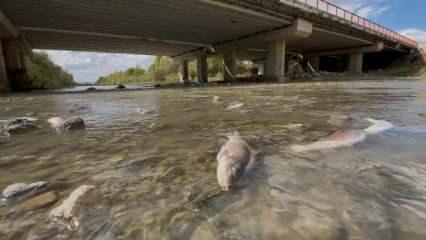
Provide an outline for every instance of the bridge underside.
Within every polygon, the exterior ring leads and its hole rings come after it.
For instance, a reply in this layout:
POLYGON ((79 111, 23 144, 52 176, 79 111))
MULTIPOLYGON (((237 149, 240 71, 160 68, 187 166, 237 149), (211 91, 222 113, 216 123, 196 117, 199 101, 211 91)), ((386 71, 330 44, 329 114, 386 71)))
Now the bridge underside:
MULTIPOLYGON (((148 0, 128 0, 116 1, 94 0, 90 1, 84 0, 16 0, 12 1, 0 1, 0 10, 4 18, 0 18, 0 38, 3 43, 3 51, 6 47, 4 43, 11 42, 25 42, 24 46, 31 49, 44 49, 90 51, 158 55, 166 55, 184 59, 198 57, 206 46, 213 46, 221 54, 226 55, 230 50, 236 53, 234 57, 247 60, 267 59, 270 43, 279 40, 285 41, 284 56, 287 51, 313 55, 331 51, 366 47, 376 44, 377 39, 333 31, 324 26, 324 22, 317 24, 313 21, 311 32, 303 37, 294 38, 290 36, 279 38, 280 31, 290 28, 300 16, 280 15, 267 9, 260 9, 244 1, 188 0, 183 1, 167 0, 156 1, 148 0), (9 34, 7 26, 8 21, 17 34, 9 34), (262 37, 275 33, 274 38, 269 40, 262 37)), ((385 43, 385 48, 391 51, 397 50, 394 45, 385 43)), ((405 51, 410 48, 403 46, 397 51, 405 51)), ((263 0, 277 5, 277 1, 263 0)), ((5 61, 5 69, 11 64, 5 61)))

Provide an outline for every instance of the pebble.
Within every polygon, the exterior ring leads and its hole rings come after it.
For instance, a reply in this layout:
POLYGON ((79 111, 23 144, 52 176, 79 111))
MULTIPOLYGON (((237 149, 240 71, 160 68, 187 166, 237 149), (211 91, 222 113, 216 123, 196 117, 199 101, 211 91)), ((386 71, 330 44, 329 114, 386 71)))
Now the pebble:
POLYGON ((34 210, 46 207, 56 202, 57 200, 57 195, 55 192, 51 191, 37 196, 33 198, 29 199, 22 203, 17 206, 14 210, 19 211, 30 210, 34 210))

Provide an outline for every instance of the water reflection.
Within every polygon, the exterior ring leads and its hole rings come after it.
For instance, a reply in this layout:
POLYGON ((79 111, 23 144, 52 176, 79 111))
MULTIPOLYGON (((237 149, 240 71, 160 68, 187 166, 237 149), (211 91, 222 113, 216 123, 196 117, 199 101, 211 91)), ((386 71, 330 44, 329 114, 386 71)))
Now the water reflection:
POLYGON ((387 82, 351 82, 227 87, 130 92, 116 92, 52 95, 22 95, 0 99, 0 120, 29 115, 40 119, 40 130, 10 138, 0 137, 0 189, 17 182, 49 181, 61 200, 82 183, 96 185, 97 191, 82 203, 82 210, 79 218, 82 225, 78 231, 69 231, 49 221, 48 213, 55 206, 29 211, 14 212, 10 207, 0 206, 0 234, 7 239, 266 239, 426 239, 426 166, 424 160, 424 147, 426 143, 426 122, 423 95, 426 91, 426 83, 391 81, 387 82), (262 159, 255 171, 244 178, 233 192, 221 193, 215 178, 216 154, 225 140, 224 135, 237 130, 255 149, 262 150, 262 159), (381 135, 369 137, 367 141, 352 147, 332 151, 297 154, 290 151, 288 145, 315 141, 344 126, 350 116, 350 128, 362 128, 368 125, 363 118, 370 117, 389 120, 400 127, 381 135), (49 129, 45 120, 56 115, 66 117, 77 115, 87 120, 87 131, 59 135, 49 129), (241 108, 225 110, 233 102, 245 103, 241 108), (221 96, 218 104, 212 102, 214 96, 221 96))

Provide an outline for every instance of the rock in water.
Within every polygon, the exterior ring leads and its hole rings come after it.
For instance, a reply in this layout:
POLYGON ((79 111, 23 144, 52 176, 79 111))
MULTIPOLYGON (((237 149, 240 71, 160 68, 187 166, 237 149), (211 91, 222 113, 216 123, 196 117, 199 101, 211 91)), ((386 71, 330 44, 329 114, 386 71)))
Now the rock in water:
POLYGON ((33 130, 37 129, 37 127, 34 123, 38 120, 37 119, 27 117, 29 118, 17 118, 13 120, 9 121, 6 122, 4 126, 5 131, 9 134, 21 134, 26 133, 33 130))
POLYGON ((98 90, 94 87, 90 87, 85 90, 87 91, 94 91, 98 90))
POLYGON ((68 228, 73 229, 79 226, 79 222, 78 221, 75 217, 75 211, 78 200, 91 190, 95 188, 94 186, 88 185, 82 185, 71 193, 67 199, 62 202, 59 206, 55 208, 51 211, 49 217, 56 221, 64 220, 67 224, 68 228))
POLYGON ((81 130, 85 129, 85 123, 83 119, 79 117, 72 117, 64 121, 63 125, 63 129, 69 131, 77 130, 81 130))
POLYGON ((5 200, 9 200, 13 198, 20 197, 24 195, 27 197, 31 196, 37 193, 49 184, 46 182, 44 182, 40 181, 42 182, 37 182, 29 184, 23 183, 17 183, 10 185, 3 190, 2 194, 5 200))
POLYGON ((57 198, 57 196, 55 192, 51 191, 37 196, 33 198, 29 199, 21 204, 18 205, 14 210, 18 211, 25 210, 35 210, 37 209, 46 207, 56 202, 57 198))
POLYGON ((79 117, 72 117, 64 121, 62 118, 58 117, 56 117, 48 119, 48 123, 50 124, 52 128, 57 130, 58 131, 67 131, 80 130, 85 129, 85 123, 83 119, 79 117))
POLYGON ((391 123, 387 121, 381 120, 376 120, 371 118, 367 118, 369 119, 365 119, 369 122, 373 124, 372 125, 364 130, 365 133, 369 135, 374 135, 379 134, 388 130, 394 128, 394 125, 391 123))
POLYGON ((252 149, 239 135, 234 135, 229 137, 228 141, 223 145, 220 151, 217 156, 218 165, 217 168, 217 176, 218 182, 224 191, 228 191, 230 187, 234 185, 239 178, 252 168, 256 160, 257 152, 252 149))
POLYGON ((352 146, 356 144, 365 140, 366 139, 366 135, 363 131, 359 130, 343 130, 335 133, 331 135, 323 140, 318 141, 311 144, 303 145, 295 145, 291 146, 291 149, 296 152, 303 152, 319 150, 339 148, 342 147, 352 146))

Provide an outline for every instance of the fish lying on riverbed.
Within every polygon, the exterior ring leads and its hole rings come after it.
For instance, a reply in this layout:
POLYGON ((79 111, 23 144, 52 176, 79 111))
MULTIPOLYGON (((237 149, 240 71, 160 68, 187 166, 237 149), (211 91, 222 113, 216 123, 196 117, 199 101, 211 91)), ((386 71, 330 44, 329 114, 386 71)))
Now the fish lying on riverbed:
POLYGON ((243 140, 239 134, 235 134, 231 136, 228 136, 228 140, 222 147, 220 151, 217 156, 218 165, 217 168, 217 176, 218 182, 224 191, 228 191, 240 178, 254 166, 256 159, 258 153, 251 148, 248 143, 243 140))
POLYGON ((324 139, 310 144, 304 145, 295 145, 290 148, 296 152, 304 152, 317 150, 332 149, 343 147, 353 146, 354 145, 365 140, 368 135, 376 135, 393 128, 395 126, 391 123, 383 120, 376 120, 368 117, 367 121, 373 124, 371 126, 363 130, 352 130, 354 129, 346 130, 342 130, 335 133, 324 139))
POLYGON ((366 134, 361 130, 343 130, 336 132, 324 139, 310 144, 304 145, 295 145, 290 148, 295 152, 304 152, 317 150, 330 149, 351 146, 355 145, 357 143, 364 141, 366 138, 366 134))
POLYGON ((371 126, 365 129, 364 130, 365 133, 369 135, 374 135, 379 134, 388 130, 394 128, 394 125, 391 123, 387 121, 383 120, 377 120, 370 118, 365 119, 372 124, 371 126))

